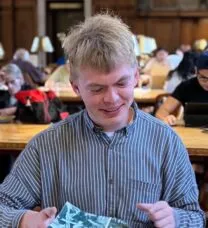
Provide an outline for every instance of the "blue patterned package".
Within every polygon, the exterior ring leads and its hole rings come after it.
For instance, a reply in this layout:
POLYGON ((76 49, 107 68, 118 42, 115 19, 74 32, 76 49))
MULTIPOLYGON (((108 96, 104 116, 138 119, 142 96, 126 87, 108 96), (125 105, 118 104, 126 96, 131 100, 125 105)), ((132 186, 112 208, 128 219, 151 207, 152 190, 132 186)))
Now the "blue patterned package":
POLYGON ((66 202, 66 203, 58 215, 55 219, 49 226, 48 228, 99 228, 128 228, 127 224, 121 220, 114 218, 110 217, 100 216, 93 214, 85 212, 68 202, 66 202))

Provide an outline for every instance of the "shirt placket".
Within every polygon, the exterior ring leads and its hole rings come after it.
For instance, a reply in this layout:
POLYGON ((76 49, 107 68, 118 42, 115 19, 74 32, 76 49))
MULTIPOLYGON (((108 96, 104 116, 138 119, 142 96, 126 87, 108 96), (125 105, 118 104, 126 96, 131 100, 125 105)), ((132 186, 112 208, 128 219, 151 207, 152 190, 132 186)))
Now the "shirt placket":
POLYGON ((116 194, 115 196, 116 189, 115 189, 116 187, 114 171, 115 166, 114 159, 114 149, 115 149, 111 143, 108 147, 108 151, 107 168, 107 192, 106 207, 107 215, 111 217, 115 217, 116 215, 116 194))

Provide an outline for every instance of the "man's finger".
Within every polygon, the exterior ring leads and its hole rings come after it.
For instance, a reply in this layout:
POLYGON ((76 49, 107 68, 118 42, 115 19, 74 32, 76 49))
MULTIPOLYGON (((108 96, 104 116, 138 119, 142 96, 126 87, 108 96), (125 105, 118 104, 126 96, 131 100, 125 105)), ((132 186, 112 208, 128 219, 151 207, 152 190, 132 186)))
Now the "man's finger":
POLYGON ((146 212, 150 212, 148 211, 152 208, 153 204, 142 203, 138 203, 140 204, 137 204, 137 208, 138 208, 146 212))
POLYGON ((160 220, 166 218, 170 216, 170 213, 168 211, 164 210, 160 210, 155 212, 153 211, 149 211, 149 216, 152 221, 155 221, 160 220))
POLYGON ((153 204, 152 208, 151 209, 151 213, 156 213, 158 211, 164 211, 162 212, 166 211, 170 211, 171 209, 167 203, 168 202, 162 201, 158 201, 157 203, 153 204))
POLYGON ((57 212, 57 211, 56 207, 49 207, 44 209, 39 213, 43 213, 46 217, 50 218, 55 216, 57 212))

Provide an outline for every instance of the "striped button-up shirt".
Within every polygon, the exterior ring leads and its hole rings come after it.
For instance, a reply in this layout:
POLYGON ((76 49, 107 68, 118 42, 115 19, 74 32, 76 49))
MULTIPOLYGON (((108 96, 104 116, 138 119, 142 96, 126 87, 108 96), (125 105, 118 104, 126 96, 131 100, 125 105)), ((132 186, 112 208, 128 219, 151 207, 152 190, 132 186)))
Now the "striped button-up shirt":
POLYGON ((115 132, 111 139, 100 129, 95 127, 85 110, 72 116, 65 120, 55 124, 32 139, 18 158, 11 172, 0 187, 0 227, 17 227, 24 212, 40 204, 42 208, 54 206, 60 211, 67 200, 86 212, 118 218, 128 223, 130 227, 154 227, 147 214, 136 207, 136 203, 154 203, 160 200, 167 201, 174 209, 178 219, 178 227, 204 227, 204 215, 198 205, 198 192, 194 175, 187 152, 179 138, 172 129, 150 115, 146 114, 134 107, 135 113, 133 122, 126 127, 115 132))

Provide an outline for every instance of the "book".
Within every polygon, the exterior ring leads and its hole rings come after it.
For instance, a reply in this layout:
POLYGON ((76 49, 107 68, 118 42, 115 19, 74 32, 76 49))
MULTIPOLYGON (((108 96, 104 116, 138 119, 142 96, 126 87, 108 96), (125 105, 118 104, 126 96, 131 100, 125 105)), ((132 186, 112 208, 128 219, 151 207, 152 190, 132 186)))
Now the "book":
POLYGON ((128 228, 128 225, 123 221, 122 220, 110 217, 96 215, 94 214, 85 212, 80 209, 72 204, 68 202, 66 202, 62 209, 55 219, 54 220, 49 226, 48 228, 98 228, 96 227, 103 228, 128 228))

